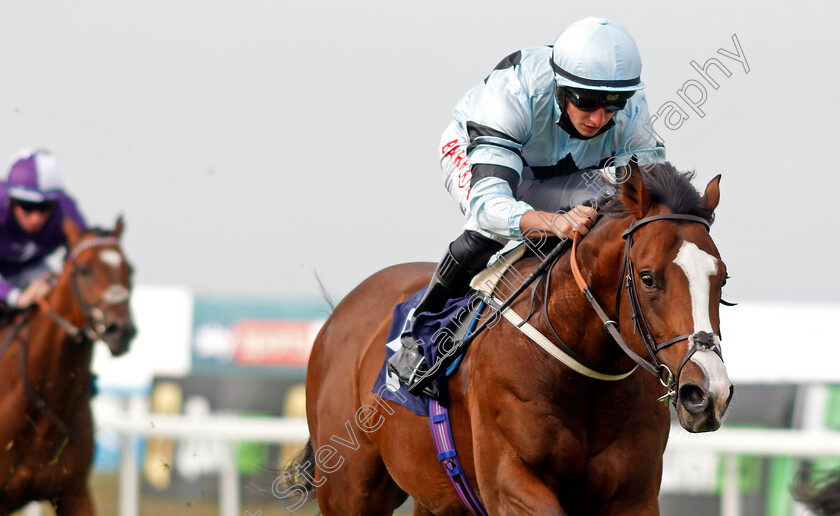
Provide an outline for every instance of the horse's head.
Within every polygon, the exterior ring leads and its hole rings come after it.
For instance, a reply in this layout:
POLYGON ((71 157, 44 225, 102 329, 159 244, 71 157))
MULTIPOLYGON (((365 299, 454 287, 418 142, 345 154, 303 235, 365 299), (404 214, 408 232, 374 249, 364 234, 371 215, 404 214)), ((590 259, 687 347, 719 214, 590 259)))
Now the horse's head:
POLYGON ((123 221, 121 216, 112 231, 93 230, 81 232, 70 219, 64 221, 64 229, 68 243, 68 252, 62 280, 69 282, 72 293, 74 318, 85 336, 92 340, 101 340, 105 342, 114 356, 120 356, 126 352, 136 332, 129 309, 132 268, 126 259, 120 246, 120 239, 123 229, 123 221))
POLYGON ((691 433, 718 429, 733 393, 720 350, 719 307, 722 287, 727 277, 726 268, 709 233, 719 199, 719 175, 711 180, 702 198, 690 183, 690 177, 678 172, 669 165, 657 165, 642 173, 634 162, 628 166, 626 180, 620 184, 616 200, 603 211, 616 215, 612 221, 622 233, 623 263, 619 283, 618 302, 621 332, 639 356, 648 357, 669 390, 681 425, 691 433))

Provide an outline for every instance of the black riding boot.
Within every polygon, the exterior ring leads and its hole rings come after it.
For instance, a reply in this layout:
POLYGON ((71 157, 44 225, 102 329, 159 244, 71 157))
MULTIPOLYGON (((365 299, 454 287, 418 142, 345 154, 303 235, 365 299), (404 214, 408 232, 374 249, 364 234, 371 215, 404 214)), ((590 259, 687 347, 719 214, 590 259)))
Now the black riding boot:
POLYGON ((472 231, 466 231, 450 245, 449 249, 437 267, 427 290, 420 302, 414 310, 407 325, 408 330, 403 333, 400 338, 402 346, 388 361, 388 368, 409 386, 413 384, 417 376, 426 370, 424 357, 419 344, 412 336, 412 326, 416 315, 425 312, 438 312, 442 310, 447 300, 464 295, 468 291, 471 278, 485 267, 488 259, 501 248, 502 244, 472 231))

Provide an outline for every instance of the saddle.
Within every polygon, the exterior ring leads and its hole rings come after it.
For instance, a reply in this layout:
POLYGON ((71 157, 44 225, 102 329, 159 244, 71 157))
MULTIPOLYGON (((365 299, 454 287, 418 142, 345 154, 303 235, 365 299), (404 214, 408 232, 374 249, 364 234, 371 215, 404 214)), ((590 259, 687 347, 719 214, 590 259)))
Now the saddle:
POLYGON ((441 312, 417 314, 412 327, 413 338, 422 343, 421 348, 428 368, 432 368, 443 360, 450 362, 435 378, 417 392, 413 392, 387 369, 387 361, 401 346, 400 335, 404 329, 407 316, 423 297, 425 288, 419 291, 406 301, 397 305, 394 309, 386 349, 385 367, 381 369, 374 386, 374 392, 411 410, 419 415, 428 416, 428 399, 445 401, 447 397, 446 377, 456 373, 467 347, 457 348, 456 344, 463 341, 476 329, 487 304, 488 295, 492 294, 505 272, 527 253, 528 246, 522 243, 499 255, 491 265, 473 278, 471 286, 474 290, 463 297, 448 300, 441 312))
POLYGON ((525 242, 522 242, 517 245, 506 252, 501 254, 485 269, 474 277, 470 284, 471 289, 491 297, 495 291, 498 284, 504 275, 512 266, 526 255, 529 249, 525 242))

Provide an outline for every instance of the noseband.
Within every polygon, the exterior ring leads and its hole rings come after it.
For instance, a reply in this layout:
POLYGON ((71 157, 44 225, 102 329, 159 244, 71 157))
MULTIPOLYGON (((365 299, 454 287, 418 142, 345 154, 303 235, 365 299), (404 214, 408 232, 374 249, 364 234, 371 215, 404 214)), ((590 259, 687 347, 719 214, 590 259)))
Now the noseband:
POLYGON ((629 228, 622 233, 622 237, 625 241, 624 257, 616 295, 616 318, 620 312, 621 294, 622 289, 626 290, 634 326, 634 333, 639 332, 648 355, 647 360, 631 349, 621 336, 618 323, 610 319, 595 298, 589 286, 583 278, 576 261, 576 250, 579 234, 575 232, 571 260, 572 272, 580 289, 602 321, 605 328, 625 353, 640 366, 658 378, 669 391, 658 400, 666 403, 670 399, 676 401, 676 388, 679 384, 680 373, 687 362, 698 350, 712 350, 722 358, 718 335, 702 331, 691 334, 685 334, 657 343, 644 316, 634 278, 634 267, 629 253, 633 243, 633 233, 642 226, 658 220, 673 220, 693 222, 703 224, 708 231, 710 226, 709 222, 700 217, 682 214, 663 214, 644 218, 637 221, 633 220, 629 228), (660 351, 683 340, 689 340, 690 349, 680 362, 676 375, 664 364, 658 360, 657 355, 660 351))
POLYGON ((128 302, 129 292, 125 286, 115 283, 108 286, 97 300, 90 304, 86 302, 79 287, 79 271, 75 261, 82 252, 92 247, 119 246, 119 240, 114 237, 98 237, 82 241, 68 253, 66 263, 72 267, 71 276, 71 283, 74 295, 82 310, 86 326, 80 328, 51 309, 45 299, 41 303, 41 308, 75 340, 81 341, 83 336, 92 341, 100 340, 107 329, 103 309, 105 307, 117 305, 128 302))

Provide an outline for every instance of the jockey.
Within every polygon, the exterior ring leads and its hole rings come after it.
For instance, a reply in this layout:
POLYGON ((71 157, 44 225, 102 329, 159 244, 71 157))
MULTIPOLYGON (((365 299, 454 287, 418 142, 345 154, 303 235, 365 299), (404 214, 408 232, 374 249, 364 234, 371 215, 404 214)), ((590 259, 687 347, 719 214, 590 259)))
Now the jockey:
POLYGON ((53 155, 45 150, 25 150, 19 152, 11 165, 6 182, 0 184, 0 304, 3 311, 23 309, 36 303, 45 297, 51 288, 46 279, 46 274, 54 272, 47 263, 47 257, 67 243, 61 222, 68 217, 81 229, 85 229, 86 225, 72 198, 64 193, 60 169, 53 155))
MULTIPOLYGON (((625 165, 634 153, 641 164, 665 161, 664 149, 651 131, 647 104, 640 78, 641 58, 635 42, 623 26, 605 19, 589 17, 569 25, 551 46, 522 49, 506 57, 454 106, 454 118, 441 138, 441 168, 445 185, 467 218, 464 232, 451 244, 435 272, 426 293, 409 318, 413 322, 414 313, 441 311, 447 299, 467 294, 469 281, 507 241, 542 236, 572 237, 574 231, 585 235, 596 212, 590 206, 607 188, 617 166, 625 165)), ((388 368, 409 385, 425 366, 421 349, 411 336, 411 322, 401 338, 402 348, 390 358, 388 368)))

